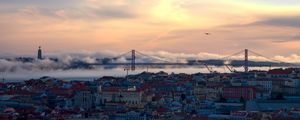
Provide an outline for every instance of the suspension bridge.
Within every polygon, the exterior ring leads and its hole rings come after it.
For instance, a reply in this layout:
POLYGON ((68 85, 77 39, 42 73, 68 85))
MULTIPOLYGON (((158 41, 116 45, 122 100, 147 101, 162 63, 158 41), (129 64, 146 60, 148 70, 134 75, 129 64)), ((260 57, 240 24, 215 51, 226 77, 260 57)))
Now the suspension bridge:
MULTIPOLYGON (((225 57, 217 59, 212 59, 215 60, 223 61, 224 62, 220 64, 203 62, 203 60, 193 60, 193 62, 180 62, 176 61, 176 62, 166 59, 168 58, 163 58, 155 56, 148 55, 138 51, 134 50, 121 54, 115 57, 107 58, 106 57, 105 62, 99 63, 90 63, 87 65, 96 66, 127 66, 126 70, 130 70, 135 71, 136 67, 145 66, 203 66, 207 68, 210 72, 213 72, 212 67, 208 67, 211 66, 224 66, 228 68, 232 73, 234 71, 232 66, 239 67, 244 67, 244 72, 248 72, 249 71, 249 67, 257 66, 258 65, 253 65, 253 63, 249 61, 250 54, 256 57, 260 57, 260 58, 264 59, 265 63, 263 64, 259 64, 259 67, 289 67, 293 67, 297 66, 297 65, 273 59, 250 50, 247 49, 243 50, 225 57), (234 64, 230 62, 236 60, 237 60, 237 56, 241 56, 242 55, 243 56, 243 60, 239 59, 238 60, 244 62, 241 64, 234 64), (277 63, 276 64, 272 66, 269 62, 275 63, 277 63), (119 60, 123 58, 123 59, 126 59, 122 61, 119 60)), ((254 61, 256 60, 251 60, 254 61)))

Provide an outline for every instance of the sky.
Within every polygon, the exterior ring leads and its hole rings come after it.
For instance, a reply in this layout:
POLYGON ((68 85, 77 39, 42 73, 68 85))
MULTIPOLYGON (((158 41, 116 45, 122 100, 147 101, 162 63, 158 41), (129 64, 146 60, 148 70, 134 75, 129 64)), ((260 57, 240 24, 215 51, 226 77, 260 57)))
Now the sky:
POLYGON ((201 53, 226 54, 230 54, 247 48, 258 53, 272 57, 277 56, 277 58, 284 57, 299 59, 300 43, 300 0, 0 0, 0 48, 1 54, 35 54, 38 46, 42 46, 43 50, 49 53, 71 52, 75 53, 84 51, 95 52, 107 51, 124 52, 133 49, 141 51, 164 51, 174 53, 179 53, 196 54, 201 53), (208 36, 204 33, 210 33, 208 36))

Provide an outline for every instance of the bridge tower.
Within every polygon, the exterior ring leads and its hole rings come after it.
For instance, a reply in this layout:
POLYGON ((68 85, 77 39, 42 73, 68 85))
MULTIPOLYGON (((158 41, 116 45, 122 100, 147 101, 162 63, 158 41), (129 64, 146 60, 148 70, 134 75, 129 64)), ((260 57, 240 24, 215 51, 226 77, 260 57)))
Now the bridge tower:
POLYGON ((132 54, 131 59, 131 70, 134 71, 135 69, 135 62, 136 56, 135 55, 136 51, 134 50, 132 50, 131 53, 132 54))
POLYGON ((248 73, 249 69, 248 70, 249 65, 248 56, 248 49, 245 49, 245 54, 244 52, 245 56, 244 65, 245 73, 248 73))

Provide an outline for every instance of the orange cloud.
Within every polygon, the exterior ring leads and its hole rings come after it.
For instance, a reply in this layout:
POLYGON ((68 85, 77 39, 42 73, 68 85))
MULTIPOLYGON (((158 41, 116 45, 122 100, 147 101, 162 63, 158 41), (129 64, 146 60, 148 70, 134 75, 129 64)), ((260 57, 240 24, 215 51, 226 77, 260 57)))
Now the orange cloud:
MULTIPOLYGON (((256 4, 253 2, 242 2, 223 0, 217 1, 169 0, 156 1, 158 0, 135 1, 117 0, 113 1, 105 0, 85 0, 83 1, 74 1, 73 4, 60 6, 53 2, 54 5, 26 3, 16 10, 10 10, 20 5, 10 4, 11 8, 6 6, 0 9, 0 27, 5 29, 0 30, 0 35, 1 51, 11 52, 9 51, 19 52, 17 51, 31 52, 35 50, 34 48, 40 44, 47 47, 49 51, 68 51, 85 50, 98 51, 108 49, 113 49, 117 51, 132 49, 149 50, 163 50, 167 51, 195 53, 202 52, 210 52, 222 54, 229 53, 246 48, 256 49, 265 53, 278 54, 286 54, 300 49, 298 42, 294 41, 285 43, 280 41, 289 41, 292 36, 299 34, 300 28, 294 25, 290 26, 276 26, 279 22, 275 21, 276 25, 271 20, 281 18, 280 23, 285 24, 289 16, 299 16, 300 9, 294 9, 300 6, 280 6, 261 4, 256 4), (209 35, 205 35, 206 32, 212 33, 209 35), (280 52, 275 50, 280 47, 280 52), (21 42, 27 45, 20 44, 21 42)), ((66 3, 71 1, 64 0, 66 3)))

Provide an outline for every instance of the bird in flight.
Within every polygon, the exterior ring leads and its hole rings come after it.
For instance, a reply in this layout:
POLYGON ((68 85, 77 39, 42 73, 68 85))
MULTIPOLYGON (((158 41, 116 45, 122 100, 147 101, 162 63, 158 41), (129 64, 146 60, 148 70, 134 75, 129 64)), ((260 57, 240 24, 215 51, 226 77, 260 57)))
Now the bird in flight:
POLYGON ((210 33, 205 33, 206 35, 210 35, 210 33))

